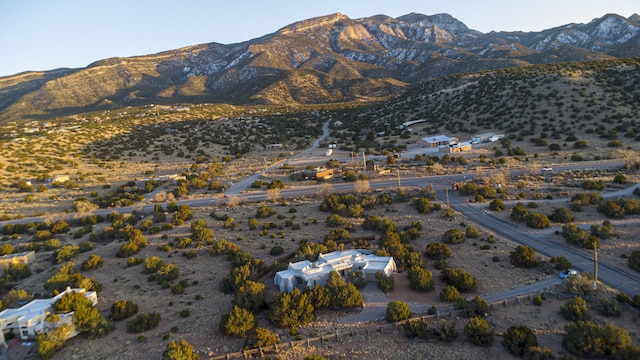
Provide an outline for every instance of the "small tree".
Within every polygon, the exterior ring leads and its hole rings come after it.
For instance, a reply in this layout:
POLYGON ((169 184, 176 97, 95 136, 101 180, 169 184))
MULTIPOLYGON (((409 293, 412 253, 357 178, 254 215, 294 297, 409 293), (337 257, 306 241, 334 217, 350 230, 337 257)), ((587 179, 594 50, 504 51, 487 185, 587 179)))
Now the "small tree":
POLYGON ((456 339, 458 335, 456 328, 456 322, 453 320, 440 320, 440 322, 436 325, 432 331, 433 336, 442 342, 449 343, 456 339))
POLYGON ((221 332, 227 336, 243 337, 257 325, 253 314, 247 310, 234 305, 233 309, 228 313, 221 316, 220 327, 221 332))
POLYGON ((245 341, 244 349, 249 349, 269 346, 274 345, 279 343, 277 335, 271 331, 267 329, 263 328, 254 328, 248 335, 245 341))
POLYGON ((388 303, 386 311, 386 317, 387 321, 391 322, 395 322, 408 319, 411 314, 410 306, 406 303, 401 301, 393 301, 388 303))
POLYGON ((572 322, 564 327, 566 334, 563 339, 562 343, 563 347, 573 354, 587 358, 608 358, 615 354, 620 350, 631 347, 632 352, 635 347, 637 355, 637 347, 633 346, 632 339, 627 330, 618 327, 612 324, 601 326, 588 321, 580 321, 576 322, 572 322))
POLYGON ((532 347, 538 346, 537 338, 531 329, 524 325, 512 325, 503 336, 503 344, 508 350, 512 354, 516 356, 523 356, 532 347))
POLYGON ((425 254, 429 259, 436 260, 445 259, 449 258, 451 253, 449 248, 446 244, 440 243, 432 243, 427 245, 426 249, 425 254))
POLYGON ((471 317, 466 323, 464 329, 464 333, 469 339, 473 343, 480 346, 487 347, 491 346, 493 342, 494 336, 493 330, 489 330, 488 323, 484 319, 477 317, 471 317))
POLYGON ((387 276, 382 272, 383 271, 378 270, 375 276, 378 281, 378 286, 384 293, 388 293, 392 291, 393 291, 394 286, 395 282, 393 275, 387 276))
POLYGON ((440 291, 439 297, 441 301, 449 302, 453 302, 454 301, 460 297, 460 294, 458 290, 453 286, 447 286, 443 288, 442 287, 441 293, 440 291))
POLYGON ((162 355, 162 360, 200 360, 200 358, 194 351, 193 346, 183 339, 178 340, 180 341, 172 341, 168 343, 162 355))
POLYGON ((505 209, 505 204, 500 199, 496 198, 497 199, 492 200, 489 205, 489 209, 493 211, 501 211, 505 209))
POLYGON ((156 327, 159 323, 161 319, 160 314, 156 313, 144 313, 138 315, 127 323, 127 331, 133 333, 138 333, 146 331, 156 327))
POLYGON ((111 307, 110 312, 109 319, 116 321, 122 320, 134 315, 138 312, 138 305, 130 301, 126 300, 122 300, 113 303, 111 307))
POLYGON ((465 235, 461 230, 456 228, 453 228, 448 230, 443 234, 442 239, 441 239, 443 243, 448 244, 459 244, 465 241, 465 235))
POLYGON ((531 268, 537 266, 536 253, 534 249, 527 246, 517 246, 514 251, 511 252, 509 256, 512 264, 517 267, 531 268))
POLYGON ((572 321, 580 321, 587 320, 591 317, 588 313, 588 309, 586 301, 580 297, 575 297, 568 300, 560 309, 560 314, 566 319, 572 321))
POLYGON ((433 275, 430 271, 423 268, 417 267, 413 267, 408 271, 409 287, 412 289, 418 291, 428 291, 434 289, 434 282, 433 275))

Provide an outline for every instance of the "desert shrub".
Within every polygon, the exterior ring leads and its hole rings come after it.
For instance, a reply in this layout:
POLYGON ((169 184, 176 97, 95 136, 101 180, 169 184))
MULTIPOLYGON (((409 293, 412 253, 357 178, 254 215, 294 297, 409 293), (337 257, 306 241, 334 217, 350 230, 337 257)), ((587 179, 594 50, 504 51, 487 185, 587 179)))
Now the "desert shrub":
POLYGON ((55 253, 55 262, 58 264, 72 259, 79 254, 79 250, 80 250, 79 246, 73 245, 66 245, 61 248, 55 253))
POLYGON ((10 308, 16 308, 23 304, 33 300, 34 296, 24 290, 19 290, 14 288, 9 291, 2 299, 1 304, 1 309, 10 308))
POLYGON ((194 350, 191 344, 189 344, 185 339, 181 339, 178 341, 170 341, 163 352, 162 356, 162 360, 200 360, 200 358, 194 350))
POLYGON ((412 289, 418 291, 428 291, 434 289, 434 280, 431 271, 425 269, 420 267, 413 267, 408 271, 409 287, 412 289))
POLYGON ((273 256, 278 256, 283 254, 284 253, 284 249, 282 246, 276 245, 270 249, 270 250, 269 254, 273 256))
POLYGON ((263 328, 255 328, 249 332, 245 341, 243 348, 246 350, 254 348, 266 347, 274 345, 279 343, 277 335, 271 331, 267 329, 263 328))
POLYGON ((462 292, 472 292, 476 290, 477 286, 477 280, 463 269, 459 268, 455 269, 448 267, 441 270, 441 279, 449 284, 453 286, 458 290, 462 292))
POLYGON ((265 303, 265 284, 248 280, 247 280, 238 288, 234 295, 233 304, 246 309, 251 310, 258 310, 264 307, 265 303))
POLYGON ((428 258, 435 260, 445 259, 449 258, 451 253, 449 248, 446 244, 440 243, 432 243, 427 245, 426 249, 425 254, 428 258))
POLYGON ((561 234, 567 242, 580 247, 588 249, 593 249, 594 245, 597 246, 599 245, 599 239, 595 235, 591 234, 585 230, 578 227, 574 224, 567 224, 562 227, 561 234))
POLYGON ((579 321, 588 320, 590 317, 588 313, 588 309, 586 301, 580 297, 575 297, 568 300, 560 309, 560 314, 566 319, 570 321, 579 321))
POLYGON ((618 174, 613 178, 614 183, 619 184, 626 184, 628 181, 627 176, 624 174, 618 174))
POLYGON ((179 316, 182 318, 186 318, 190 316, 190 311, 189 309, 185 309, 180 311, 179 316))
POLYGON ((606 183, 604 180, 600 180, 588 179, 590 180, 585 180, 582 184, 582 188, 586 190, 602 190, 606 187, 606 183))
POLYGON ((503 336, 503 344, 512 355, 519 356, 523 356, 529 349, 538 345, 537 338, 531 329, 524 325, 512 325, 503 336))
POLYGON ((130 301, 126 300, 122 300, 113 303, 110 309, 109 319, 116 321, 122 320, 134 315, 138 312, 138 305, 130 301))
POLYGON ((156 313, 144 313, 138 315, 127 323, 127 331, 133 333, 138 333, 142 332, 147 331, 156 327, 159 323, 161 319, 160 314, 156 313))
POLYGON ((562 207, 563 208, 555 208, 553 212, 549 217, 549 219, 555 222, 564 223, 574 222, 574 217, 570 210, 566 208, 562 207))
POLYGON ((514 266, 519 267, 529 268, 536 267, 538 264, 536 257, 536 253, 534 249, 528 246, 517 246, 510 254, 510 258, 511 262, 514 266))
POLYGON ((416 338, 425 339, 428 337, 429 333, 428 323, 420 318, 419 319, 408 321, 403 324, 403 329, 406 337, 410 339, 416 338))
POLYGON ((393 301, 388 303, 386 311, 386 318, 388 322, 395 322, 408 319, 411 315, 411 311, 409 305, 402 301, 393 301))
POLYGON ((497 198, 493 200, 492 200, 489 205, 489 209, 493 211, 501 211, 505 209, 505 205, 503 201, 497 198))
POLYGON ((511 210, 510 215, 510 219, 514 221, 521 222, 525 220, 526 220, 529 215, 529 210, 527 210, 525 206, 521 203, 519 202, 514 205, 514 206, 511 210))
POLYGON ((275 325, 282 327, 289 327, 302 325, 311 322, 314 318, 314 309, 309 295, 301 293, 299 289, 295 288, 292 290, 294 291, 282 293, 274 299, 274 303, 270 306, 269 318, 275 325))
POLYGON ((489 329, 488 323, 484 319, 477 317, 473 317, 468 319, 465 325, 464 329, 464 333, 469 339, 473 344, 485 347, 488 347, 492 345, 494 337, 494 331, 489 329))
POLYGON ((527 226, 532 228, 539 229, 543 229, 549 227, 550 223, 550 221, 548 217, 544 214, 536 212, 532 213, 530 213, 526 218, 526 222, 527 226))
POLYGON ((442 236, 441 241, 446 244, 459 244, 465 241, 465 235, 461 230, 456 228, 454 228, 447 230, 442 236))
POLYGON ((538 295, 533 298, 533 304, 537 306, 541 306, 543 302, 543 297, 539 295, 538 295))
MULTIPOLYGON (((15 248, 12 244, 6 243, 1 245, 0 248, 0 256, 2 256, 15 253, 15 248)), ((49 239, 52 240, 54 239, 49 239)))
POLYGON ((84 261, 81 265, 81 269, 86 271, 89 270, 95 269, 103 265, 104 261, 100 256, 95 254, 91 254, 88 259, 84 261))
POLYGON ((256 218, 261 219, 267 218, 275 214, 276 212, 275 210, 267 206, 260 206, 256 211, 256 218))
POLYGON ((604 220, 606 221, 603 221, 602 225, 595 224, 591 225, 590 229, 590 233, 600 239, 606 239, 611 237, 614 233, 613 224, 608 220, 604 220))
POLYGON ((30 268, 24 263, 18 262, 20 263, 16 263, 10 264, 4 268, 3 272, 6 281, 15 282, 26 278, 32 275, 30 268))
POLYGON ((312 354, 305 357, 304 360, 326 360, 326 358, 320 355, 316 354, 312 354))
POLYGON ((550 264, 554 264, 554 268, 557 270, 563 271, 568 269, 572 267, 571 263, 563 256, 555 256, 550 259, 550 264))
POLYGON ((446 286, 440 291, 439 298, 442 301, 448 302, 452 302, 456 300, 460 297, 460 294, 458 290, 453 286, 449 285, 450 286, 446 286))
POLYGON ((449 343, 456 339, 458 335, 456 328, 456 322, 453 320, 440 320, 435 326, 431 333, 434 337, 442 342, 449 343))
POLYGON ((600 313, 605 316, 612 317, 617 317, 621 315, 622 311, 620 304, 615 298, 603 298, 596 303, 594 307, 600 313))
POLYGON ((469 238, 478 238, 480 234, 478 229, 473 225, 468 225, 465 232, 465 236, 469 238))
POLYGON ((429 198, 417 198, 413 201, 413 205, 418 213, 423 214, 428 214, 433 212, 434 208, 429 198))
POLYGON ((384 293, 388 293, 392 291, 393 291, 394 286, 395 282, 395 277, 394 279, 393 275, 389 276, 385 275, 381 270, 377 271, 375 276, 378 281, 378 286, 384 293))
POLYGON ((256 326, 256 322, 253 314, 248 310, 234 305, 233 309, 228 313, 221 316, 220 329, 225 336, 245 337, 248 332, 256 326))
POLYGON ((38 356, 40 359, 47 360, 52 358, 55 354, 56 348, 55 344, 51 341, 47 340, 42 340, 38 342, 38 356))
POLYGON ((341 216, 337 214, 332 214, 327 217, 326 222, 327 226, 333 227, 337 227, 342 226, 345 224, 345 219, 341 216))
POLYGON ((552 349, 544 348, 537 346, 533 347, 530 347, 524 356, 524 360, 555 360, 556 357, 552 349))
POLYGON ((627 351, 637 347, 633 346, 632 339, 627 330, 618 327, 612 324, 607 324, 603 326, 595 324, 589 321, 577 321, 564 326, 565 334, 562 343, 563 347, 573 354, 579 356, 587 358, 605 358, 613 356, 620 350, 630 347, 627 351))
MULTIPOLYGON (((44 244, 44 249, 48 251, 51 250, 55 250, 60 248, 61 247, 61 243, 60 240, 51 238, 53 239, 47 239, 44 244)), ((11 244, 6 244, 9 245, 11 244)))

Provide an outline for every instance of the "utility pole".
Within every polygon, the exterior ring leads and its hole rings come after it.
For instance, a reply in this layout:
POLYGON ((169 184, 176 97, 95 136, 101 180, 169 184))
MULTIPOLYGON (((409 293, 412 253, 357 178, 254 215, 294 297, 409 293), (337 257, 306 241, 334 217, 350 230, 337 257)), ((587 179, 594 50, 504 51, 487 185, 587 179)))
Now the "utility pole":
POLYGON ((594 249, 594 258, 593 256, 594 262, 594 273, 593 288, 595 289, 597 288, 598 272, 598 256, 597 247, 598 245, 596 241, 595 240, 593 245, 594 249))
POLYGON ((365 172, 366 170, 366 156, 364 151, 363 153, 363 165, 365 172))
POLYGON ((400 169, 399 165, 397 168, 398 185, 398 190, 402 189, 401 188, 400 170, 400 169))

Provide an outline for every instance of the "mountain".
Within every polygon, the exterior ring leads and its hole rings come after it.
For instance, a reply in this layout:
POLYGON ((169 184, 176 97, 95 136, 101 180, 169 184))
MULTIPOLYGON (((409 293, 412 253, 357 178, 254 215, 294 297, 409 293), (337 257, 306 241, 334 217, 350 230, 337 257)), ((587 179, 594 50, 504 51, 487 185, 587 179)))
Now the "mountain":
POLYGON ((29 72, 0 78, 0 117, 5 118, 42 118, 71 113, 153 103, 174 103, 291 104, 372 101, 390 98, 404 91, 411 85, 427 79, 477 71, 535 64, 619 58, 640 56, 640 17, 636 14, 628 18, 611 13, 585 24, 569 24, 537 32, 497 32, 483 33, 471 29, 449 14, 424 15, 413 13, 396 18, 380 15, 359 19, 352 19, 338 13, 293 23, 269 35, 236 44, 202 44, 145 56, 105 59, 80 69, 60 69, 44 72, 29 72))

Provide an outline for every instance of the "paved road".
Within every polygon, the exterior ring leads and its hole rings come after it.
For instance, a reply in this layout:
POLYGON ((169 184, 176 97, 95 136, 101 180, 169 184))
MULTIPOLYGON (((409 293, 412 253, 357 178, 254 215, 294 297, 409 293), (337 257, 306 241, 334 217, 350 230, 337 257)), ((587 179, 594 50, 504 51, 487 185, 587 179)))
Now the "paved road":
MULTIPOLYGON (((389 299, 377 286, 376 282, 369 282, 361 291, 365 302, 365 306, 361 312, 355 313, 342 318, 338 321, 343 324, 350 324, 376 321, 386 318, 386 310, 389 299)), ((488 296, 481 297, 489 303, 493 303, 509 299, 515 298, 519 296, 539 292, 562 282, 559 276, 554 276, 532 284, 487 295, 488 296)), ((407 302, 413 314, 426 314, 432 304, 407 302)), ((454 310, 453 305, 445 305, 436 307, 440 313, 446 312, 454 310)))
MULTIPOLYGON (((526 245, 532 248, 537 252, 550 257, 557 256, 563 256, 569 260, 575 269, 593 273, 593 251, 582 249, 566 244, 546 240, 548 236, 543 232, 496 218, 486 212, 490 211, 483 207, 472 206, 463 198, 456 193, 449 192, 448 196, 451 207, 473 221, 501 236, 522 245, 526 245)), ((598 258, 598 280, 603 282, 612 287, 625 292, 631 296, 640 294, 640 277, 637 272, 630 269, 625 265, 620 265, 618 260, 600 254, 598 258)), ((436 189, 439 198, 444 201, 447 196, 442 183, 436 189)))

